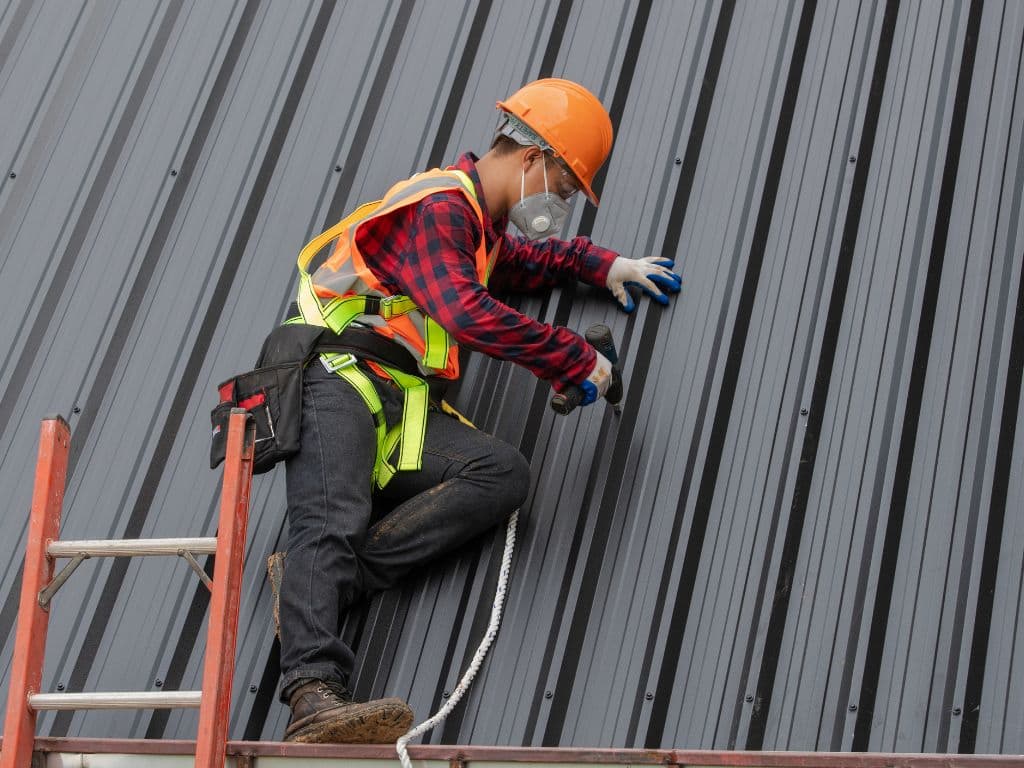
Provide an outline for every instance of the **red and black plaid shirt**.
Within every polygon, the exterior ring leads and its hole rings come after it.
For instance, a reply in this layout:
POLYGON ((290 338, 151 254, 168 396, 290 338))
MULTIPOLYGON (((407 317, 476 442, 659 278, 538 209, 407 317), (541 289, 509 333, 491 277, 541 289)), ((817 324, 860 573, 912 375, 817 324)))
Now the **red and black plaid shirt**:
POLYGON ((553 239, 533 241, 506 233, 507 218, 492 222, 488 213, 473 154, 467 152, 453 167, 467 173, 474 183, 483 217, 485 244, 488 252, 500 238, 501 247, 487 288, 478 281, 475 255, 481 235, 480 221, 464 196, 457 192, 440 192, 426 197, 417 205, 403 208, 389 216, 363 225, 357 242, 366 263, 388 293, 408 295, 428 315, 448 331, 459 344, 523 366, 561 392, 567 385, 583 382, 595 364, 594 351, 581 336, 565 328, 547 325, 527 316, 493 297, 490 290, 536 291, 570 278, 603 288, 616 253, 597 246, 584 236, 568 241, 553 239))

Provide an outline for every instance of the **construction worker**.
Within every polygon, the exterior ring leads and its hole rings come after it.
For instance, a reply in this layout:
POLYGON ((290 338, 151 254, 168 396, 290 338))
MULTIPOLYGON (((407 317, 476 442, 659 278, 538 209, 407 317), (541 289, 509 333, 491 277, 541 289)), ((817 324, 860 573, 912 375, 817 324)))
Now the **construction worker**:
POLYGON ((476 429, 437 405, 436 384, 459 377, 458 344, 523 366, 560 391, 579 386, 588 405, 606 394, 612 364, 576 333, 530 319, 493 296, 492 289, 534 291, 568 278, 610 289, 626 311, 634 307, 627 285, 636 285, 664 305, 681 284, 668 259, 626 259, 581 237, 568 241, 547 238, 561 230, 573 197, 581 191, 597 206, 592 181, 612 148, 612 122, 597 98, 575 82, 545 78, 528 84, 499 105, 502 120, 490 150, 479 158, 467 152, 451 168, 421 173, 392 187, 381 201, 365 205, 306 247, 300 259, 300 288, 291 323, 326 326, 337 342, 306 369, 303 385, 300 449, 287 461, 288 547, 280 591, 281 699, 292 708, 286 741, 376 743, 396 740, 412 725, 412 710, 397 697, 356 703, 347 688, 355 657, 338 630, 347 607, 360 596, 392 586, 398 579, 499 524, 525 501, 530 483, 529 464, 514 446, 476 429), (523 236, 505 233, 510 221, 523 236))

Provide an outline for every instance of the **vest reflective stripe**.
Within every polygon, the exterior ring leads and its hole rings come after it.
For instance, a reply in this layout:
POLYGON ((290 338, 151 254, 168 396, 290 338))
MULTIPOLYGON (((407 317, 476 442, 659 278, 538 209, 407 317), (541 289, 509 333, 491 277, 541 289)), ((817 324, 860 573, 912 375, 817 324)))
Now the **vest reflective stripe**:
POLYGON ((426 323, 424 362, 428 367, 437 368, 445 364, 449 353, 449 335, 444 328, 433 322, 426 323))

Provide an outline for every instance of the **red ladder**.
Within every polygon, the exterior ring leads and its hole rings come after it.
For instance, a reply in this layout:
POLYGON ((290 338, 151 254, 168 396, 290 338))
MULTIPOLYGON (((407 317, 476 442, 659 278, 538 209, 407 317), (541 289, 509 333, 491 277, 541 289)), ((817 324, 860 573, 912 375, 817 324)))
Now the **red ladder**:
POLYGON ((0 768, 29 768, 32 763, 37 711, 50 710, 199 707, 196 768, 222 768, 225 758, 230 702, 234 671, 243 560, 253 464, 254 426, 244 409, 233 409, 229 422, 217 538, 57 541, 64 495, 71 429, 61 416, 46 417, 42 422, 14 651, 5 720, 0 768), (117 693, 40 693, 50 600, 79 564, 90 557, 142 556, 171 555, 184 557, 211 590, 209 625, 201 691, 117 693), (217 554, 212 583, 195 558, 195 554, 217 554), (56 558, 73 558, 54 579, 56 558))

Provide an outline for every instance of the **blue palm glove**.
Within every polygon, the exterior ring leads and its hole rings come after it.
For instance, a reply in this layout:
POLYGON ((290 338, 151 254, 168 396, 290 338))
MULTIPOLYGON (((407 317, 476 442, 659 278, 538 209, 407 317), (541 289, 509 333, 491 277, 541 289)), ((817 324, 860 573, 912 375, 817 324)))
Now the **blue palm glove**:
POLYGON ((588 377, 579 384, 583 394, 583 398, 579 404, 585 406, 595 402, 606 394, 613 378, 612 370, 614 365, 603 355, 595 349, 595 364, 588 377))
POLYGON ((679 293, 681 286, 681 276, 673 272, 674 260, 663 257, 646 257, 639 259, 631 259, 619 256, 615 259, 609 272, 606 283, 624 311, 628 313, 634 311, 636 305, 626 286, 636 286, 658 303, 665 306, 669 303, 668 293, 679 293))

